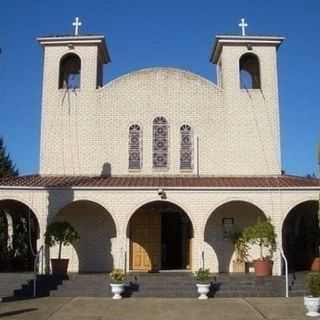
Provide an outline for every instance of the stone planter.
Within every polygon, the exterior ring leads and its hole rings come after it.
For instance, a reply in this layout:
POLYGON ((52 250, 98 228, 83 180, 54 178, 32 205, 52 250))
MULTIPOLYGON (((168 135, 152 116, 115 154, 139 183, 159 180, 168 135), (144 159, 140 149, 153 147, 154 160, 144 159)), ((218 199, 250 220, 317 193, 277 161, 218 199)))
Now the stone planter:
POLYGON ((304 299, 304 304, 308 312, 306 314, 307 316, 314 317, 320 316, 320 315, 318 312, 320 305, 320 297, 305 296, 304 299))
POLYGON ((65 275, 67 274, 68 266, 69 259, 51 259, 52 274, 61 275, 65 275))
POLYGON ((208 299, 208 294, 210 290, 210 284, 196 284, 197 288, 197 290, 200 295, 198 298, 200 300, 204 300, 208 299))
POLYGON ((111 288, 111 292, 114 294, 112 298, 113 299, 117 300, 122 299, 121 293, 122 294, 124 292, 124 288, 125 284, 124 283, 112 284, 113 283, 110 284, 111 288))

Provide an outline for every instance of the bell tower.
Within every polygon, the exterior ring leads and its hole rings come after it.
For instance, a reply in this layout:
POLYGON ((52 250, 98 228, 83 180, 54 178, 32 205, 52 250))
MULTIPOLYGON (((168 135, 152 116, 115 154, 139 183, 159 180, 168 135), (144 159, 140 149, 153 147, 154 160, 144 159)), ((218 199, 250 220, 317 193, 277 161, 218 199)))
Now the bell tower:
POLYGON ((250 36, 245 34, 245 28, 248 26, 242 18, 240 25, 242 31, 242 35, 217 35, 211 55, 210 61, 217 65, 217 72, 218 86, 222 88, 224 97, 225 119, 226 128, 225 132, 227 161, 230 165, 228 174, 243 175, 276 175, 281 173, 281 161, 279 115, 278 81, 277 70, 277 50, 283 41, 284 37, 272 36, 250 36))
POLYGON ((79 148, 90 146, 94 147, 93 137, 85 133, 85 128, 91 125, 90 121, 94 121, 91 116, 94 112, 97 91, 103 84, 103 65, 110 62, 110 58, 103 35, 85 35, 79 34, 80 21, 77 17, 73 24, 75 31, 73 35, 59 35, 36 38, 43 48, 43 69, 42 102, 41 142, 40 155, 40 174, 58 174, 62 175, 79 174, 84 163, 91 159, 81 159, 79 148))

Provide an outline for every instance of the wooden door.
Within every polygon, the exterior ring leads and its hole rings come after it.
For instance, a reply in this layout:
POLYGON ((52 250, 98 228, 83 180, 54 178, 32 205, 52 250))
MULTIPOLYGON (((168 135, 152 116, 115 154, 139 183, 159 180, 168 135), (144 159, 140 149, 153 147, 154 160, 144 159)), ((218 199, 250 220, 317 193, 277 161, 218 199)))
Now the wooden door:
POLYGON ((152 212, 145 210, 141 210, 132 217, 130 224, 130 236, 131 242, 130 251, 131 255, 130 264, 131 270, 136 271, 156 271, 160 269, 161 265, 161 216, 160 212, 152 212))

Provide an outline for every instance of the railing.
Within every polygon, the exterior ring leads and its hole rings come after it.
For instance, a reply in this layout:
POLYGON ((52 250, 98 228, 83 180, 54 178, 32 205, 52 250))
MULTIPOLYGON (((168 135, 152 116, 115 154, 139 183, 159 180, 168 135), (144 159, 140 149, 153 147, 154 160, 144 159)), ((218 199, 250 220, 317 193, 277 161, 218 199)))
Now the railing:
POLYGON ((286 258, 282 249, 280 249, 280 254, 284 261, 285 265, 285 273, 286 289, 286 293, 285 295, 288 299, 289 295, 289 287, 288 270, 288 265, 287 258, 286 258))
MULTIPOLYGON (((35 256, 34 263, 34 273, 33 290, 33 296, 36 297, 37 293, 37 276, 39 271, 38 266, 39 268, 40 259, 43 255, 43 249, 44 249, 43 245, 42 245, 37 252, 35 256)), ((41 267, 43 267, 43 261, 41 261, 41 267)))

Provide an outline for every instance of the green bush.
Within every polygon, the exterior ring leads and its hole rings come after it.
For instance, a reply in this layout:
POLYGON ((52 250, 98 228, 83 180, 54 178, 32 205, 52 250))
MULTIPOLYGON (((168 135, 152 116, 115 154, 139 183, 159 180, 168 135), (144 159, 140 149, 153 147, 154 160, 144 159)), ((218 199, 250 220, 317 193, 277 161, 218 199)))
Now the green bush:
POLYGON ((45 235, 45 244, 51 247, 57 244, 59 245, 59 248, 58 259, 61 259, 62 244, 63 245, 67 246, 79 240, 79 236, 77 232, 72 226, 72 225, 67 222, 55 222, 47 226, 47 229, 45 235))
POLYGON ((306 279, 306 285, 310 292, 313 297, 320 297, 320 272, 311 272, 307 274, 306 279))
POLYGON ((210 278, 210 274, 209 269, 205 269, 199 268, 198 271, 194 272, 195 279, 200 282, 208 282, 208 281, 210 278))
POLYGON ((120 283, 124 281, 126 277, 125 274, 122 269, 113 269, 113 271, 109 274, 112 280, 114 280, 116 282, 120 283))
POLYGON ((258 245, 260 248, 260 259, 265 260, 266 258, 263 254, 263 248, 268 248, 271 257, 276 250, 276 235, 274 227, 271 221, 270 217, 266 219, 259 219, 255 225, 250 226, 243 230, 242 235, 245 242, 258 245))

